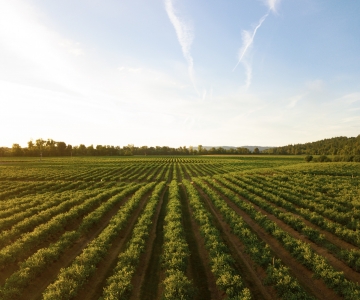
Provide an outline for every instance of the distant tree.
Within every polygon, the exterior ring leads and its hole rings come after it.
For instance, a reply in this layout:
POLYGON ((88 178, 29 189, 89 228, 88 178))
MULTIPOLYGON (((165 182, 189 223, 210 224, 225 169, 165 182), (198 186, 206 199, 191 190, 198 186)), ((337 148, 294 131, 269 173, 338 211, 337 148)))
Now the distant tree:
POLYGON ((313 156, 312 155, 309 155, 305 156, 305 161, 308 162, 312 161, 313 160, 313 156))
POLYGON ((77 154, 83 156, 81 155, 86 155, 87 151, 86 146, 84 144, 80 144, 77 149, 77 154))
POLYGON ((23 151, 20 145, 18 144, 13 144, 12 147, 12 155, 15 156, 21 156, 23 155, 23 151))
POLYGON ((52 139, 48 139, 46 142, 45 147, 47 154, 47 155, 51 156, 55 156, 56 154, 56 142, 52 139))
POLYGON ((72 145, 68 144, 66 148, 66 155, 70 155, 71 157, 73 154, 73 149, 72 145))
POLYGON ((63 156, 67 153, 66 152, 67 146, 65 142, 56 142, 57 151, 58 155, 63 156))
POLYGON ((194 151, 193 146, 189 146, 189 154, 192 155, 194 154, 194 151))
POLYGON ((39 154, 41 158, 43 154, 43 152, 45 148, 46 141, 40 138, 41 139, 37 139, 35 142, 35 143, 37 150, 37 154, 39 154))
POLYGON ((198 145, 198 153, 201 154, 202 154, 203 150, 203 146, 202 145, 198 145))
POLYGON ((260 152, 258 148, 256 147, 253 152, 255 154, 260 154, 260 152))
POLYGON ((147 155, 147 153, 148 147, 146 146, 142 146, 141 149, 141 151, 143 155, 147 155))
POLYGON ((96 155, 96 152, 94 148, 93 144, 92 144, 86 148, 86 151, 87 155, 92 156, 92 155, 96 155))

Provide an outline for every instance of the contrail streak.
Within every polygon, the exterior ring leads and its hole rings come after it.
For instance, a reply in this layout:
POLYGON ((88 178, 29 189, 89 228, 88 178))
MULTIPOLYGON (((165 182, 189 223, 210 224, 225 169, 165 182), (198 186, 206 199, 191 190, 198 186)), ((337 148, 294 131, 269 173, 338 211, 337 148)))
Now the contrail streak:
POLYGON ((260 28, 262 24, 265 20, 269 14, 270 13, 267 13, 261 18, 258 24, 255 28, 251 36, 249 32, 250 31, 243 31, 243 45, 239 53, 239 58, 238 62, 234 68, 233 71, 234 71, 242 60, 247 51, 252 44, 253 44, 254 38, 258 29, 260 28))
POLYGON ((188 64, 188 70, 190 79, 197 93, 199 93, 195 85, 194 73, 193 64, 193 59, 190 52, 191 45, 193 41, 194 37, 193 31, 191 27, 180 19, 177 15, 176 15, 172 0, 164 0, 166 12, 171 22, 175 29, 176 34, 182 50, 183 55, 186 60, 188 64))

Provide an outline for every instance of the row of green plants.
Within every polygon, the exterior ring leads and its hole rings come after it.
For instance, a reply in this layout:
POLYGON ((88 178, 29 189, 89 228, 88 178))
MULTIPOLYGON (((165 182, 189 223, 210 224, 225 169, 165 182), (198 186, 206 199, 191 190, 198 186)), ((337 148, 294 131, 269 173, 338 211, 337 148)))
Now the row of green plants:
MULTIPOLYGON (((82 217, 90 212, 100 205, 103 202, 107 200, 112 196, 118 193, 122 189, 116 188, 106 191, 94 197, 87 199, 80 205, 73 207, 69 210, 55 216, 47 222, 35 227, 31 232, 27 232, 23 234, 14 242, 0 250, 0 269, 2 269, 6 264, 21 260, 29 254, 37 245, 42 243, 45 240, 63 231, 68 223, 82 217)), ((28 228, 33 228, 30 224, 28 228)))
POLYGON ((178 178, 176 163, 173 163, 172 166, 172 180, 179 181, 178 178))
POLYGON ((339 223, 344 226, 352 230, 360 229, 360 223, 359 219, 360 215, 360 211, 356 212, 356 211, 347 209, 339 203, 335 202, 333 199, 329 199, 328 197, 324 199, 320 198, 315 198, 307 196, 306 193, 301 194, 300 198, 298 193, 293 193, 290 188, 288 189, 280 188, 278 184, 272 184, 266 181, 258 180, 254 178, 250 177, 236 177, 239 179, 250 185, 255 186, 263 190, 267 191, 285 199, 289 201, 296 199, 297 203, 300 207, 306 208, 312 211, 316 212, 325 217, 329 219, 339 223), (348 221, 353 218, 352 222, 348 221))
POLYGON ((0 230, 2 230, 0 234, 0 247, 5 247, 10 241, 14 241, 23 233, 31 231, 37 226, 48 221, 55 216, 67 211, 71 208, 81 204, 87 199, 94 196, 100 192, 98 191, 89 191, 85 192, 71 194, 70 193, 62 194, 55 198, 51 198, 39 205, 31 208, 28 208, 22 212, 18 213, 6 218, 0 220, 0 230))
POLYGON ((306 174, 305 175, 299 174, 300 175, 294 174, 291 177, 291 181, 279 183, 279 180, 272 180, 267 178, 272 184, 279 185, 296 195, 300 194, 309 201, 320 201, 325 205, 331 205, 334 210, 340 212, 347 214, 351 216, 346 224, 350 221, 351 228, 355 228, 359 227, 360 213, 360 202, 358 201, 359 197, 360 183, 356 178, 352 178, 348 176, 331 176, 327 175, 325 176, 319 175, 315 176, 306 174), (293 189, 296 185, 296 190, 293 189))
MULTIPOLYGON (((216 179, 229 189, 233 191, 260 207, 267 212, 273 215, 283 222, 302 234, 315 243, 326 248, 351 268, 355 269, 356 271, 360 271, 360 251, 356 249, 349 250, 345 249, 340 249, 328 240, 318 230, 306 225, 298 216, 288 212, 284 212, 268 201, 253 194, 252 194, 245 189, 241 187, 239 183, 235 179, 231 182, 217 175, 216 179)), ((221 185, 215 184, 218 189, 221 185)))
POLYGON ((14 198, 9 199, 0 203, 0 220, 4 219, 18 213, 24 212, 24 210, 31 209, 39 205, 41 205, 48 201, 55 196, 58 197, 64 197, 62 193, 59 194, 55 192, 46 192, 48 193, 37 194, 36 196, 30 195, 14 198))
MULTIPOLYGON (((346 279, 344 273, 335 269, 329 263, 324 257, 314 252, 308 243, 300 240, 293 237, 274 222, 272 221, 266 216, 256 210, 255 208, 238 197, 232 197, 231 199, 238 207, 244 211, 266 231, 279 241, 288 252, 298 261, 314 273, 315 277, 322 279, 327 286, 345 299, 360 299, 360 288, 359 284, 346 279)), ((227 188, 223 188, 224 192, 227 188)), ((229 192, 232 192, 228 189, 229 192)))
POLYGON ((26 196, 30 196, 42 194, 46 194, 52 191, 57 193, 69 190, 80 189, 86 188, 87 185, 82 182, 76 181, 78 182, 73 182, 54 180, 56 181, 32 182, 27 182, 25 183, 21 182, 17 182, 17 185, 10 189, 1 193, 0 196, 0 203, 8 205, 7 203, 12 200, 15 202, 19 200, 19 198, 26 196))
POLYGON ((147 177, 147 181, 154 181, 159 182, 166 179, 162 179, 162 178, 165 172, 166 166, 166 164, 160 164, 158 168, 154 174, 152 174, 147 177))
POLYGON ((141 172, 139 176, 138 174, 137 180, 141 181, 144 180, 145 180, 150 177, 151 179, 154 174, 161 166, 157 165, 159 164, 152 163, 147 166, 147 171, 145 172, 141 172))
POLYGON ((141 200, 147 192, 154 188, 155 183, 150 183, 137 190, 133 196, 121 207, 117 214, 112 217, 109 223, 104 230, 84 248, 81 254, 77 256, 69 266, 61 269, 55 281, 46 288, 42 295, 44 300, 51 299, 69 299, 77 295, 78 291, 97 270, 97 266, 106 256, 114 239, 123 228, 125 228, 132 213, 138 206, 141 200))
POLYGON ((102 297, 102 299, 114 300, 117 299, 128 299, 131 293, 132 288, 131 281, 135 272, 138 267, 141 254, 144 252, 151 228, 153 217, 160 199, 160 197, 165 187, 165 182, 160 182, 155 187, 150 199, 147 204, 143 212, 139 218, 133 230, 132 236, 127 245, 125 251, 119 254, 117 263, 112 273, 112 275, 107 278, 102 297))
POLYGON ((30 256, 24 261, 19 264, 19 269, 6 279, 4 285, 0 287, 0 298, 6 300, 15 299, 23 294, 24 289, 44 271, 48 268, 50 268, 54 261, 58 260, 65 251, 73 246, 75 242, 88 233, 95 225, 99 223, 106 213, 108 213, 112 208, 126 197, 140 188, 141 185, 129 185, 126 189, 112 197, 108 201, 104 202, 96 209, 85 216, 77 229, 70 231, 66 231, 56 242, 52 243, 47 247, 40 249, 30 256))
POLYGON ((164 287, 163 298, 168 300, 179 299, 187 300, 193 299, 195 290, 193 284, 186 275, 186 271, 190 254, 188 245, 185 239, 185 235, 182 220, 182 214, 180 197, 178 184, 174 179, 169 186, 169 197, 166 209, 165 221, 163 229, 164 239, 162 254, 162 266, 164 270, 165 277, 162 283, 164 287))
POLYGON ((171 169, 171 164, 169 164, 166 166, 166 170, 164 176, 164 180, 167 181, 169 180, 169 177, 171 169))
MULTIPOLYGON (((225 178, 231 181, 240 187, 245 189, 258 196, 262 197, 275 204, 303 217, 309 221, 323 229, 332 233, 342 239, 358 247, 360 246, 360 235, 357 233, 358 232, 348 228, 344 228, 344 226, 325 217, 315 211, 310 210, 307 206, 309 201, 305 201, 296 196, 287 196, 282 193, 279 195, 275 195, 267 191, 257 187, 256 183, 252 184, 252 185, 241 181, 238 176, 225 175, 225 178)), ((276 190, 276 187, 273 188, 276 190)))
POLYGON ((266 272, 267 276, 265 282, 275 288, 279 296, 283 299, 296 299, 300 300, 305 299, 313 299, 302 287, 297 280, 290 273, 288 268, 282 264, 281 260, 277 259, 275 260, 269 246, 258 238, 256 234, 252 232, 250 228, 242 218, 232 209, 225 202, 208 184, 212 185, 210 180, 203 181, 197 178, 193 180, 205 193, 210 199, 229 225, 232 231, 240 240, 244 245, 246 253, 248 253, 254 263, 262 267, 266 272))
POLYGON ((228 248, 222 240, 220 232, 213 224, 212 216, 205 207, 200 198, 197 191, 189 181, 183 180, 182 182, 186 189, 193 216, 200 227, 200 232, 205 241, 205 246, 208 251, 210 260, 211 269, 216 279, 216 283, 218 288, 226 293, 228 299, 236 299, 247 300, 252 298, 251 295, 250 290, 244 286, 243 280, 234 267, 234 260, 230 253, 228 248))

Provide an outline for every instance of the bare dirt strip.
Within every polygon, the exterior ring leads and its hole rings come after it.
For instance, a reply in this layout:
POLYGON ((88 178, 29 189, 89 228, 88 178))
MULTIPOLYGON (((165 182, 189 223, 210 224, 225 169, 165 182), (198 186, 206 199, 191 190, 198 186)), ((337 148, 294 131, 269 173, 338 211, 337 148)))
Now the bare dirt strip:
MULTIPOLYGON (((4 284, 6 279, 19 269, 19 263, 25 260, 29 257, 35 253, 40 249, 48 247, 52 243, 56 242, 64 233, 66 231, 70 231, 74 230, 79 226, 82 221, 82 217, 78 217, 80 218, 67 222, 69 223, 65 225, 64 229, 54 234, 52 234, 45 239, 44 239, 39 243, 26 252, 27 257, 20 259, 13 263, 8 264, 5 268, 1 270, 0 275, 0 285, 4 284)), ((112 197, 110 196, 103 200, 100 204, 93 208, 94 211, 97 208, 103 203, 110 199, 112 197)))
POLYGON ((168 188, 167 188, 162 201, 158 218, 156 223, 154 223, 155 230, 154 239, 152 245, 149 245, 149 249, 146 249, 146 252, 149 252, 149 258, 147 266, 145 268, 145 273, 143 276, 140 291, 135 291, 133 295, 140 294, 140 297, 137 298, 133 297, 130 299, 136 300, 140 299, 145 300, 150 300, 159 299, 161 294, 160 295, 159 288, 162 274, 161 267, 161 255, 164 237, 163 232, 164 220, 166 213, 166 206, 168 202, 168 188))
POLYGON ((133 287, 131 295, 130 300, 136 300, 141 299, 141 293, 142 287, 146 281, 146 270, 151 266, 152 251, 155 241, 157 237, 157 225, 159 221, 162 209, 164 202, 165 195, 167 191, 167 187, 162 194, 155 213, 153 217, 153 225, 149 234, 145 249, 141 256, 139 261, 139 265, 132 279, 131 283, 133 287))
MULTIPOLYGON (((296 217, 303 221, 306 226, 311 227, 317 230, 322 234, 325 236, 326 240, 327 240, 339 248, 348 250, 355 249, 359 249, 358 247, 351 244, 341 239, 332 233, 323 229, 320 227, 314 224, 310 221, 301 216, 296 214, 292 212, 287 211, 286 209, 273 203, 269 201, 268 202, 265 198, 261 198, 267 201, 268 204, 282 211, 283 212, 290 213, 296 217)), ((301 208, 293 203, 292 203, 296 208, 301 208)), ((240 196, 238 196, 246 201, 248 201, 240 196)), ((332 222, 334 222, 330 220, 324 217, 327 220, 332 222)), ((220 182, 217 183, 221 184, 220 182)))
POLYGON ((251 230, 257 234, 259 238, 269 245, 275 257, 279 258, 286 266, 290 268, 290 271, 294 277, 296 277, 300 283, 307 291, 318 299, 328 300, 329 299, 335 300, 338 299, 342 299, 342 297, 338 296, 334 291, 328 288, 322 280, 317 279, 313 278, 314 273, 298 262, 292 256, 276 239, 269 234, 248 215, 234 204, 233 202, 223 195, 219 194, 226 203, 240 216, 241 216, 251 229, 251 230))
POLYGON ((119 253, 126 249, 126 243, 130 240, 133 230, 133 229, 149 198, 151 196, 152 190, 141 199, 141 200, 138 206, 132 214, 130 218, 127 222, 125 226, 113 242, 105 258, 98 264, 97 269, 95 273, 87 282, 82 288, 74 299, 74 300, 93 299, 99 299, 103 292, 103 287, 105 284, 107 279, 112 273, 113 268, 116 266, 119 253))
MULTIPOLYGON (((191 223, 191 227, 195 238, 197 242, 198 250, 200 256, 203 264, 207 283, 207 288, 210 293, 210 299, 214 300, 223 299, 225 298, 225 294, 217 288, 216 282, 216 278, 211 270, 211 266, 209 254, 205 246, 205 241, 203 237, 200 232, 200 228, 194 219, 193 216, 192 210, 189 204, 188 198, 186 197, 186 203, 189 216, 191 223)), ((185 192, 183 185, 182 187, 183 191, 186 196, 186 191, 185 192)))
POLYGON ((252 203, 245 198, 238 195, 239 198, 253 206, 257 211, 267 216, 270 220, 274 222, 285 231, 289 233, 292 236, 304 242, 308 243, 313 251, 320 255, 325 257, 332 266, 336 269, 344 272, 344 276, 351 281, 360 283, 360 273, 347 266, 344 262, 337 258, 325 248, 320 246, 315 243, 311 241, 306 237, 279 219, 275 216, 252 203))
POLYGON ((51 265, 37 278, 30 284, 19 299, 30 300, 40 299, 43 292, 48 285, 55 280, 61 268, 64 268, 70 265, 74 258, 80 254, 90 241, 100 234, 103 229, 107 226, 110 220, 118 211, 121 207, 132 195, 129 195, 122 200, 116 205, 113 208, 113 209, 103 216, 102 220, 89 231, 86 235, 81 238, 70 248, 65 251, 58 260, 51 265))
POLYGON ((216 281, 210 269, 210 263, 203 239, 200 234, 199 227, 195 222, 192 217, 189 206, 189 203, 183 185, 180 188, 181 203, 182 205, 183 225, 185 232, 185 237, 188 244, 191 255, 190 255, 188 267, 188 276, 193 281, 196 291, 194 299, 196 300, 219 299, 219 292, 216 286, 216 281))
MULTIPOLYGON (((359 249, 357 246, 345 241, 328 231, 320 228, 320 227, 307 220, 303 217, 299 215, 296 215, 297 217, 302 219, 307 226, 310 226, 318 230, 323 234, 325 235, 328 240, 340 248, 345 249, 359 249)), ((315 212, 317 214, 323 218, 327 221, 333 223, 338 224, 339 227, 342 227, 347 228, 347 227, 334 220, 330 219, 322 214, 315 212)), ((267 201, 271 205, 280 209, 284 210, 284 209, 270 201, 269 201, 262 197, 258 195, 257 196, 267 201)), ((300 209, 305 208, 300 206, 295 203, 291 202, 291 203, 296 209, 300 209)), ((289 201, 284 198, 281 197, 284 201, 289 201)), ((248 191, 249 193, 253 193, 249 190, 248 191)), ((231 183, 235 184, 234 182, 230 181, 231 183)), ((235 178, 239 180, 241 178, 235 178)))
POLYGON ((263 281, 266 275, 264 270, 259 267, 255 267, 250 258, 244 251, 244 246, 239 239, 231 232, 231 228, 224 220, 220 212, 218 211, 209 198, 198 186, 194 185, 203 199, 206 206, 213 216, 214 225, 221 231, 223 240, 228 247, 232 256, 236 262, 236 267, 245 283, 251 291, 251 293, 254 299, 263 300, 277 299, 275 290, 268 286, 264 286, 263 281))

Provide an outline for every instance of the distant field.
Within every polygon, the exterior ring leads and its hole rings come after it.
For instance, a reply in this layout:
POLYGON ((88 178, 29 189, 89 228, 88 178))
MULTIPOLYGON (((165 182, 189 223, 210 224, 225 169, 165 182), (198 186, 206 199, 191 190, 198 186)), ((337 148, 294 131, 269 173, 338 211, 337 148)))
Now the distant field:
POLYGON ((276 299, 360 299, 360 168, 358 163, 306 163, 303 156, 257 156, 253 156, 97 157, 47 158, 0 158, 0 299, 276 299))

